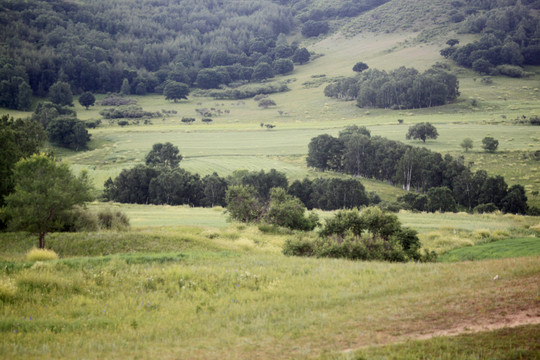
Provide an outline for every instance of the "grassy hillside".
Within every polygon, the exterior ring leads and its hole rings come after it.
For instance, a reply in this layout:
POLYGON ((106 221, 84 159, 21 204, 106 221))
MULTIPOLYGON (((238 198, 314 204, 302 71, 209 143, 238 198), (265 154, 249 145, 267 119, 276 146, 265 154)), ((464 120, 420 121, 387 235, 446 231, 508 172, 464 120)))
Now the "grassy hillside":
MULTIPOLYGON (((1 241, 2 251, 0 279, 0 353, 10 359, 37 358, 130 358, 134 356, 168 358, 222 358, 229 359, 272 358, 317 358, 322 355, 335 357, 344 351, 374 346, 358 354, 386 351, 390 354, 402 354, 405 349, 379 346, 482 324, 507 324, 516 313, 535 317, 540 270, 537 257, 457 263, 403 264, 366 263, 327 259, 289 258, 280 254, 280 245, 288 235, 266 235, 243 225, 224 229, 186 227, 144 228, 124 233, 57 234, 48 238, 48 244, 62 256, 59 261, 31 263, 24 260, 24 253, 36 240, 23 234, 4 234, 1 241)), ((453 341, 468 342, 471 351, 488 354, 495 349, 475 342, 476 337, 494 338, 499 332, 457 339, 441 339, 424 344, 407 343, 418 356, 438 351, 455 354, 457 359, 467 358, 456 349, 453 341)), ((535 342, 535 331, 522 330, 509 331, 524 351, 535 350, 524 346, 535 342)), ((503 354, 512 350, 502 346, 496 350, 503 354)))

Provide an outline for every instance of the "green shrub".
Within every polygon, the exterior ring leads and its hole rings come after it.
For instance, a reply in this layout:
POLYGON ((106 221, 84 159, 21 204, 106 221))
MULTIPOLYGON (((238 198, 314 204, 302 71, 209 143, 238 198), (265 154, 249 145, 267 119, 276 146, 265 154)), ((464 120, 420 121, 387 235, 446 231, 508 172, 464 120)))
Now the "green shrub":
POLYGON ((297 237, 295 238, 290 238, 286 240, 283 249, 283 254, 290 256, 313 256, 315 253, 313 241, 308 238, 304 237, 297 237))
POLYGON ((78 232, 91 232, 99 230, 98 218, 96 214, 80 206, 74 206, 72 210, 68 213, 64 222, 63 231, 78 232))
POLYGON ((129 219, 125 213, 119 210, 114 210, 114 211, 109 208, 98 211, 97 215, 99 223, 100 228, 110 230, 124 231, 129 229, 130 226, 129 219))
POLYGON ((475 207, 474 206, 473 212, 478 214, 491 213, 495 212, 495 211, 499 210, 495 204, 491 203, 484 203, 486 204, 481 204, 475 207))
POLYGON ((53 250, 43 249, 32 248, 26 255, 26 259, 31 262, 40 261, 54 260, 58 259, 58 256, 53 250))

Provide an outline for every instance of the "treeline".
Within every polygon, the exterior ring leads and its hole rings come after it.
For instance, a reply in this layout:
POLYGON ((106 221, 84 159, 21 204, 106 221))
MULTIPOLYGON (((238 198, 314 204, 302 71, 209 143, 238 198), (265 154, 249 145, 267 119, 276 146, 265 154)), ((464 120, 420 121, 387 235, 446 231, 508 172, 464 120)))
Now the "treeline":
POLYGON ((215 206, 226 206, 226 194, 228 189, 233 186, 251 187, 255 193, 256 200, 262 203, 268 201, 272 188, 280 188, 285 190, 288 194, 297 198, 309 209, 317 208, 325 210, 360 207, 373 203, 377 203, 381 200, 374 194, 367 194, 364 187, 358 179, 334 179, 296 180, 290 186, 285 174, 276 170, 253 172, 245 170, 238 170, 226 178, 220 176, 215 173, 201 178, 198 174, 193 174, 177 166, 182 158, 178 152, 178 148, 168 142, 164 144, 156 144, 146 157, 146 164, 123 170, 115 179, 110 178, 106 181, 103 196, 104 200, 126 203, 184 205, 210 207, 215 206))
POLYGON ((5 45, 0 50, 0 106, 23 109, 29 107, 29 89, 36 96, 46 96, 51 86, 58 81, 66 81, 76 95, 85 92, 119 92, 126 79, 131 93, 161 92, 167 79, 203 88, 216 88, 220 85, 238 81, 261 80, 283 72, 289 72, 293 63, 306 63, 310 53, 294 44, 288 44, 283 35, 289 33, 294 28, 294 18, 289 7, 267 0, 218 2, 211 0, 157 0, 149 2, 131 0, 119 2, 92 0, 77 2, 33 0, 26 1, 0 0, 0 39, 5 45))
POLYGON ((400 199, 409 208, 421 211, 454 211, 462 209, 481 212, 499 210, 504 212, 524 214, 528 212, 527 199, 523 186, 515 185, 509 188, 502 176, 490 177, 485 171, 481 170, 475 172, 465 165, 462 157, 454 158, 448 154, 444 156, 424 148, 413 147, 400 142, 377 136, 371 137, 369 131, 364 127, 351 126, 342 131, 337 138, 326 134, 311 139, 307 159, 307 165, 323 171, 328 170, 347 173, 356 176, 380 180, 415 192, 400 199))
POLYGON ((453 41, 448 42, 449 47, 441 50, 441 55, 454 61, 460 65, 474 70, 483 74, 500 74, 519 78, 525 74, 520 67, 524 65, 540 65, 540 18, 534 8, 538 9, 538 2, 524 1, 487 1, 485 2, 474 2, 463 9, 468 15, 461 25, 461 31, 466 33, 485 34, 481 39, 463 46, 457 46, 459 42, 453 41))
POLYGON ((324 90, 325 96, 347 100, 356 100, 359 107, 370 107, 400 109, 421 108, 442 105, 454 101, 459 95, 459 84, 456 76, 439 67, 434 67, 422 73, 413 68, 401 67, 390 72, 371 69, 362 72, 355 77, 342 79, 328 85, 324 90))

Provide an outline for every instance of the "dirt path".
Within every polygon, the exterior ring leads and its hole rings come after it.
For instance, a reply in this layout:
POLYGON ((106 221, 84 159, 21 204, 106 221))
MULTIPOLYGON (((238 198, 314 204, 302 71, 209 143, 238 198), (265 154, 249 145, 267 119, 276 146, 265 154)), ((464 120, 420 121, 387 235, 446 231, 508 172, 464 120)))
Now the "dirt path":
MULTIPOLYGON (((418 333, 410 334, 400 339, 396 342, 392 342, 384 344, 379 344, 374 346, 383 346, 397 344, 407 341, 424 340, 428 340, 435 337, 454 336, 465 334, 470 334, 479 332, 490 331, 506 328, 511 328, 526 325, 535 325, 540 324, 540 308, 536 309, 528 309, 517 313, 505 315, 501 318, 500 316, 494 317, 492 320, 474 321, 467 323, 460 324, 449 329, 436 330, 426 334, 422 334, 418 333)), ((367 345, 352 349, 347 349, 342 352, 346 353, 352 352, 370 347, 375 345, 367 345)))

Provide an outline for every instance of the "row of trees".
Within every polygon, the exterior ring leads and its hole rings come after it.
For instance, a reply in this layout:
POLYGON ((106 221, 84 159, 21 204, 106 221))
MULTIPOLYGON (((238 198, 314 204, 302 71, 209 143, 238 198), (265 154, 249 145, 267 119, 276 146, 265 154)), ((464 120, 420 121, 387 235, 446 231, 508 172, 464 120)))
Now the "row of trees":
MULTIPOLYGON (((407 191, 413 190, 423 195, 433 188, 447 188, 440 195, 450 194, 455 204, 470 211, 479 205, 490 203, 502 211, 514 213, 527 213, 527 200, 523 186, 515 185, 509 189, 503 177, 499 176, 491 177, 481 170, 474 172, 465 164, 462 157, 454 158, 448 154, 444 156, 424 148, 413 147, 399 142, 376 136, 371 138, 369 131, 364 127, 351 126, 342 131, 337 138, 326 134, 315 137, 310 141, 307 159, 307 165, 323 171, 328 170, 347 173, 356 176, 376 179, 400 186, 407 191)), ((456 209, 452 206, 440 208, 434 206, 428 209, 423 208, 417 210, 435 210, 456 209)))
POLYGON ((226 206, 226 191, 233 186, 250 188, 249 192, 254 192, 254 203, 265 204, 269 201, 271 190, 279 187, 298 200, 309 209, 317 208, 325 210, 360 207, 381 201, 375 194, 367 194, 364 187, 358 179, 311 179, 296 180, 289 186, 286 175, 273 169, 268 172, 252 172, 245 170, 238 170, 226 178, 221 177, 215 173, 202 178, 196 174, 192 174, 179 167, 179 163, 182 158, 177 147, 169 143, 163 144, 159 143, 154 145, 146 158, 146 164, 123 170, 114 180, 110 178, 105 184, 104 199, 125 203, 182 205, 186 204, 192 206, 226 206))
POLYGON ((356 100, 359 107, 395 108, 396 109, 421 108, 442 105, 456 100, 459 95, 459 84, 456 76, 438 67, 434 67, 422 73, 413 68, 401 67, 390 72, 371 69, 363 71, 355 77, 339 80, 326 86, 324 92, 325 96, 346 100, 356 100))
POLYGON ((73 92, 79 94, 85 91, 100 92, 125 92, 141 94, 163 90, 166 80, 213 89, 228 82, 259 80, 291 71, 292 62, 300 64, 310 61, 306 50, 288 42, 285 37, 294 27, 293 15, 288 7, 271 1, 216 2, 212 0, 162 0, 152 3, 130 0, 118 3, 102 1, 90 1, 79 3, 60 1, 31 0, 22 2, 5 0, 0 5, 0 29, 7 46, 0 48, 0 106, 21 109, 29 108, 30 95, 45 96, 54 83, 61 81, 69 83, 73 92))

